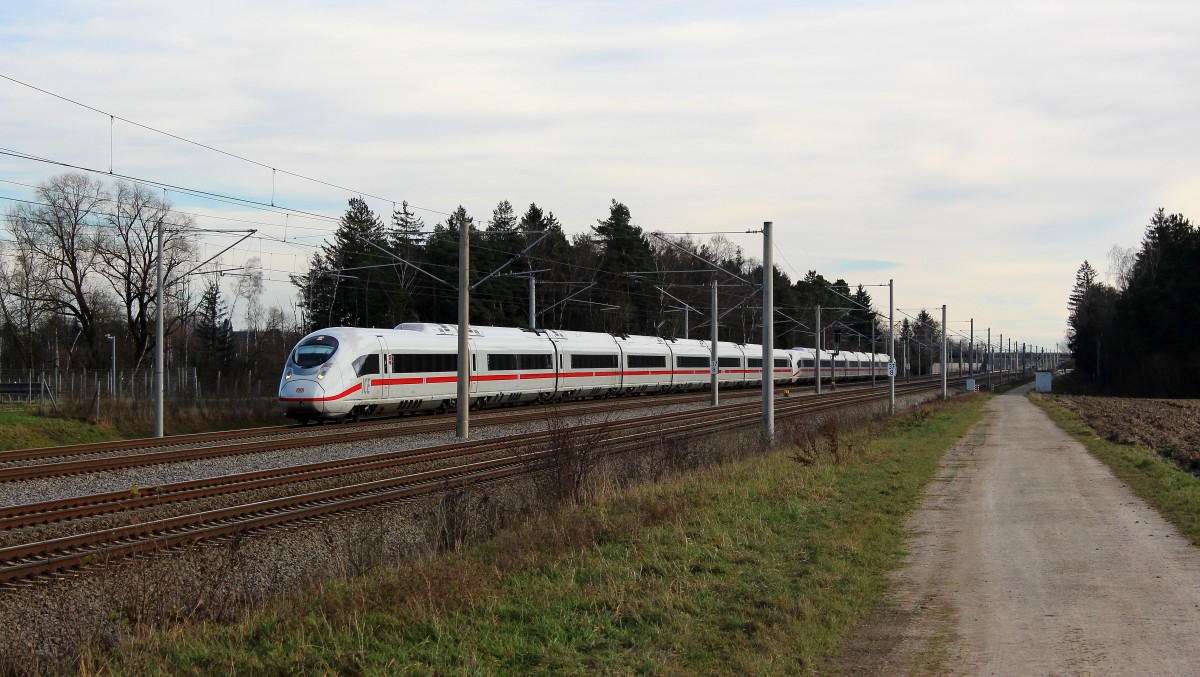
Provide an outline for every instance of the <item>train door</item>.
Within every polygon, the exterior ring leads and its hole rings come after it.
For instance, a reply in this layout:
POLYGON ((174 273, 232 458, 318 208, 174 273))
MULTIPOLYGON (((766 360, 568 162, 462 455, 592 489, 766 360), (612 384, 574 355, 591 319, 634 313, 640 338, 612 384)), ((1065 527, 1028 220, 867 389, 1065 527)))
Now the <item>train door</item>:
POLYGON ((555 374, 553 382, 553 390, 551 394, 558 394, 563 387, 561 379, 563 370, 565 368, 564 361, 564 355, 559 346, 554 340, 549 340, 553 350, 554 351, 551 358, 555 374))
POLYGON ((376 335, 379 348, 379 374, 363 382, 366 391, 366 384, 370 381, 370 391, 369 396, 373 399, 379 401, 387 400, 389 396, 390 386, 389 387, 392 358, 387 349, 385 340, 382 336, 376 335))
POLYGON ((472 396, 478 393, 479 381, 477 377, 478 373, 478 367, 477 360, 479 359, 478 352, 475 342, 468 337, 468 376, 469 392, 472 396))

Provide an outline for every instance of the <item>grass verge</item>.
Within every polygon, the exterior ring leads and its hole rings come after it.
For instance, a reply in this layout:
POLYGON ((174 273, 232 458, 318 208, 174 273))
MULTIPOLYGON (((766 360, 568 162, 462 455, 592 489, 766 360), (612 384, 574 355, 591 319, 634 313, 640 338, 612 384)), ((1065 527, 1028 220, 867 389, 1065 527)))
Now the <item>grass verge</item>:
MULTIPOLYGON (((61 415, 53 415, 47 406, 41 414, 34 405, 14 405, 0 406, 0 450, 22 449, 148 437, 153 435, 154 415, 150 405, 113 407, 108 401, 102 406, 100 423, 93 422, 93 405, 89 402, 63 400, 61 415)), ((193 406, 167 409, 164 426, 167 435, 207 432, 243 428, 282 425, 292 422, 280 415, 277 402, 272 398, 249 398, 226 403, 210 403, 204 408, 193 406)))
POLYGON ((21 449, 98 442, 119 439, 122 434, 111 424, 93 425, 79 420, 38 415, 33 408, 25 406, 5 406, 0 409, 0 450, 21 449))
POLYGON ((480 545, 376 571, 357 579, 329 583, 229 624, 186 625, 132 640, 112 654, 90 656, 79 666, 87 673, 190 674, 524 674, 529 673, 812 674, 860 618, 870 613, 888 584, 886 574, 902 562, 905 516, 914 508, 944 452, 982 416, 983 395, 934 404, 826 441, 816 454, 785 449, 628 491, 597 504, 537 518, 480 545))
POLYGON ((1058 426, 1086 446, 1093 455, 1110 468, 1114 475, 1131 487, 1136 495, 1149 504, 1177 528, 1192 544, 1200 546, 1200 478, 1148 448, 1114 443, 1101 437, 1076 413, 1056 404, 1050 399, 1033 393, 1030 397, 1058 426))

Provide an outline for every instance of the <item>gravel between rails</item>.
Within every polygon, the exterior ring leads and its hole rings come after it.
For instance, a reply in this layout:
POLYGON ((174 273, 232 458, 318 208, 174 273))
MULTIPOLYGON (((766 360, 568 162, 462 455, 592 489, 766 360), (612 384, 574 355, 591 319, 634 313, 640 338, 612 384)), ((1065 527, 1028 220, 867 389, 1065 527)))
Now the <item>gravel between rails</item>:
MULTIPOLYGON (((201 543, 194 546, 78 571, 61 580, 0 591, 0 673, 39 674, 53 670, 70 672, 81 650, 102 651, 121 642, 127 636, 184 619, 229 619, 271 599, 365 571, 433 553, 457 543, 477 540, 544 510, 537 478, 519 477, 449 495, 427 497, 273 529, 256 534, 201 543)), ((699 459, 727 448, 754 448, 759 445, 757 431, 749 429, 742 433, 726 434, 717 444, 706 438, 688 442, 687 453, 699 459)), ((655 473, 645 468, 646 459, 634 455, 613 458, 608 475, 614 486, 623 484, 641 468, 641 480, 653 480, 655 473)), ((932 391, 918 395, 897 396, 898 411, 937 397, 932 391)), ((428 445, 452 439, 452 433, 422 436, 420 443, 400 437, 384 441, 391 446, 402 441, 428 445)), ((887 405, 858 405, 848 416, 878 416, 887 405)), ((357 443, 346 445, 363 454, 379 451, 381 447, 357 443)), ((480 437, 518 432, 498 425, 496 430, 478 430, 480 437)), ((292 452, 281 456, 285 465, 304 461, 292 452)), ((628 418, 648 411, 628 410, 608 419, 628 418)), ((199 465, 216 475, 212 461, 186 464, 199 465)), ((593 415, 580 422, 600 422, 606 417, 593 415)), ((249 469, 243 456, 235 470, 249 469)), ((693 407, 652 407, 658 411, 693 407)), ((112 477, 107 486, 124 486, 112 477)), ((85 477, 64 479, 74 485, 85 477)), ((88 487, 83 493, 106 490, 88 487)), ((645 452, 654 455, 653 444, 645 452)))
MULTIPOLYGON (((45 478, 0 484, 0 506, 10 506, 89 495, 98 493, 129 490, 134 487, 144 488, 183 481, 332 460, 359 457, 383 452, 415 449, 454 442, 454 431, 438 431, 388 437, 377 440, 337 443, 259 453, 75 475, 61 478, 45 478)), ((471 427, 471 439, 483 439, 546 429, 547 421, 556 419, 574 425, 621 420, 654 414, 691 410, 707 407, 707 403, 661 404, 640 408, 612 411, 605 414, 575 415, 568 408, 550 413, 544 422, 509 425, 480 425, 471 427)))

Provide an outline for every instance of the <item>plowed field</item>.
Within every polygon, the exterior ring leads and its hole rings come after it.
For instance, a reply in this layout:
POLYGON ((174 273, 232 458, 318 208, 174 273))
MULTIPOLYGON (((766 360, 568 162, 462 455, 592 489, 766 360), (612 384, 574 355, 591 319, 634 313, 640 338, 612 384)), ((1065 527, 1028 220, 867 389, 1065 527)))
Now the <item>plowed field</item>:
POLYGON ((1089 425, 1105 438, 1117 443, 1146 446, 1194 471, 1200 471, 1200 400, 1175 400, 1055 395, 1055 401, 1081 414, 1089 425))

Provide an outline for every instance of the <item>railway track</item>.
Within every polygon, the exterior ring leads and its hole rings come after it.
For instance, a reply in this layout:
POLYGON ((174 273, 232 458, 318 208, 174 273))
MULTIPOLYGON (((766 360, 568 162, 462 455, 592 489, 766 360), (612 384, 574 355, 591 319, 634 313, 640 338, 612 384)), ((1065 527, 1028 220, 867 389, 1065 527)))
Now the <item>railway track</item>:
MULTIPOLYGON (((437 416, 432 418, 411 418, 317 427, 285 426, 199 434, 0 452, 0 483, 47 478, 218 458, 355 441, 451 430, 456 426, 453 416, 437 416)), ((709 399, 708 393, 619 398, 600 401, 582 401, 546 407, 489 410, 472 415, 476 426, 507 425, 538 421, 564 414, 575 415, 601 414, 613 411, 703 402, 709 399)), ((758 397, 758 390, 740 389, 722 393, 726 401, 758 397)))
MULTIPOLYGON (((113 442, 0 452, 0 483, 216 458, 269 451, 450 430, 456 426, 453 415, 428 418, 410 418, 315 427, 287 426, 113 442), (215 441, 227 443, 194 446, 215 441)), ((503 425, 536 421, 562 414, 578 415, 703 401, 708 395, 670 395, 648 398, 622 398, 617 400, 573 402, 550 409, 540 407, 486 411, 473 414, 473 423, 478 426, 503 425)), ((729 399, 754 397, 744 392, 729 399)))
MULTIPOLYGON (((350 476, 370 470, 397 471, 418 463, 455 459, 454 465, 264 500, 243 502, 216 509, 141 522, 0 548, 0 584, 12 585, 136 555, 182 547, 192 543, 309 520, 484 482, 493 482, 544 469, 551 460, 555 431, 543 431, 390 453, 171 484, 134 493, 118 492, 0 509, 0 528, 8 530, 114 512, 171 504, 330 477, 350 476)), ((692 410, 570 428, 571 435, 603 437, 602 454, 617 454, 646 447, 648 436, 666 441, 682 441, 722 431, 755 426, 760 418, 761 406, 757 401, 724 405, 717 409, 692 410)), ((884 399, 887 393, 876 390, 841 391, 815 398, 782 399, 775 407, 780 419, 884 399)), ((937 383, 924 382, 895 388, 900 396, 940 387, 937 383)))

